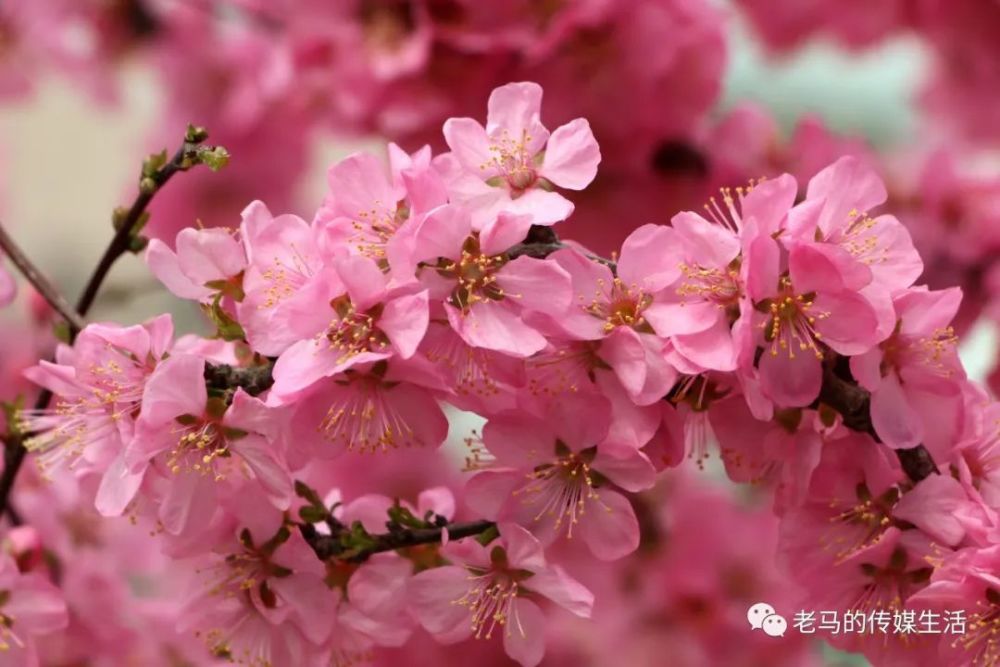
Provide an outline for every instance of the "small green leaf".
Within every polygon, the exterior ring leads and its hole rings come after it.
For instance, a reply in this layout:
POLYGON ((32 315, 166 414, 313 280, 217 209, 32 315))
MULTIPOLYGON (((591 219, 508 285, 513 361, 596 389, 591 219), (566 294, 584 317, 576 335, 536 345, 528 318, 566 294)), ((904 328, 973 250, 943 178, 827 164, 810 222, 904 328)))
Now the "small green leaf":
POLYGON ((200 143, 206 140, 209 135, 207 131, 204 127, 189 124, 186 133, 185 140, 190 143, 200 143))
POLYGON ((196 154, 199 161, 213 171, 217 172, 226 166, 229 162, 231 156, 225 148, 221 146, 213 147, 199 147, 196 154))
POLYGON ((299 508, 298 514, 303 521, 311 524, 324 522, 327 518, 328 514, 324 508, 313 505, 306 505, 299 508))
POLYGON ((5 417, 8 434, 14 437, 20 437, 25 435, 23 428, 23 423, 20 414, 24 407, 24 399, 23 395, 19 395, 12 402, 0 401, 0 409, 5 417))
POLYGON ((216 337, 228 341, 240 341, 245 340, 245 333, 241 326, 231 317, 225 312, 220 303, 222 296, 221 294, 217 294, 211 305, 207 308, 207 312, 210 318, 216 326, 217 330, 216 337))
POLYGON ((142 175, 145 177, 152 177, 167 163, 168 157, 166 149, 165 149, 160 152, 151 154, 143 161, 142 170, 142 175))
POLYGON ((221 430, 224 437, 228 440, 239 440, 249 435, 249 432, 241 429, 223 426, 221 430))
POLYGON ((71 334, 69 325, 66 321, 59 319, 53 325, 53 334, 57 340, 63 343, 70 344, 71 334))
POLYGON ((199 419, 195 415, 187 414, 183 414, 175 418, 176 422, 182 425, 191 426, 198 423, 199 419))
POLYGON ((313 506, 323 509, 325 509, 324 503, 319 495, 316 491, 300 480, 296 480, 294 483, 294 489, 297 496, 304 499, 313 506))
POLYGON ((489 528, 475 538, 482 546, 486 546, 499 537, 499 531, 495 525, 489 528))

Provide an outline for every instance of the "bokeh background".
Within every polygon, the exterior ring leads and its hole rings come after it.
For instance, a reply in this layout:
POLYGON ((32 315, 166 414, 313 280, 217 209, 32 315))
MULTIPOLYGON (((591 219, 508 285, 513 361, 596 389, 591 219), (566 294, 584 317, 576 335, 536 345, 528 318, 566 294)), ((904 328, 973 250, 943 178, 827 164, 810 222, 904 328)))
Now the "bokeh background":
MULTIPOLYGON (((928 262, 927 281, 938 287, 960 283, 969 297, 961 321, 962 355, 972 377, 988 383, 997 364, 1000 274, 1000 3, 990 0, 774 1, 663 0, 518 2, 222 0, 0 0, 0 221, 71 299, 82 285, 111 235, 111 210, 131 199, 141 158, 151 151, 177 146, 185 122, 204 125, 233 154, 231 167, 216 175, 205 170, 180 176, 158 200, 148 232, 169 241, 180 228, 194 224, 237 226, 242 205, 261 197, 276 212, 292 211, 308 219, 325 196, 327 167, 360 148, 383 153, 388 138, 412 151, 438 135, 442 117, 485 114, 485 96, 494 84, 535 77, 545 85, 549 127, 577 115, 590 116, 605 156, 600 177, 559 232, 606 253, 640 223, 666 223, 676 211, 698 206, 715 188, 790 170, 801 182, 844 152, 864 155, 878 165, 889 184, 891 209, 908 224, 928 262)), ((634 650, 631 665, 659 665, 658 650, 675 651, 678 664, 865 664, 863 660, 813 645, 782 656, 743 647, 742 629, 707 631, 714 621, 704 599, 682 596, 668 577, 656 584, 677 604, 653 625, 651 636, 669 637, 634 650), (730 641, 735 650, 727 662, 711 662, 689 644, 730 641)), ((773 526, 754 492, 728 487, 710 465, 669 483, 656 502, 677 501, 661 523, 680 536, 690 517, 732 515, 731 524, 757 527, 689 544, 680 540, 665 560, 682 564, 706 551, 738 552, 750 560, 773 551, 773 526)), ((173 312, 180 331, 209 332, 197 309, 170 296, 135 257, 116 265, 91 318, 135 323, 162 312, 173 312)), ((25 287, 14 305, 0 312, 5 395, 22 388, 14 372, 47 346, 48 315, 25 287)), ((564 630, 567 641, 587 645, 588 625, 564 630)), ((456 416, 456 443, 471 425, 456 416)), ((576 656, 565 664, 609 664, 576 656)))

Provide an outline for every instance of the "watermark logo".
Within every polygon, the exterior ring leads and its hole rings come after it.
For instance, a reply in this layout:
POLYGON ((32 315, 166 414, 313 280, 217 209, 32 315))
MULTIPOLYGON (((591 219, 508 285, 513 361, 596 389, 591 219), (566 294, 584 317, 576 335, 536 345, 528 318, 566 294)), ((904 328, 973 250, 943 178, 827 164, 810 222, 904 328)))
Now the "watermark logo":
POLYGON ((772 637, 784 636, 786 630, 788 626, 787 621, 783 616, 777 614, 774 607, 764 602, 758 602, 750 607, 747 612, 747 618, 753 631, 759 629, 766 634, 772 637))
MULTIPOLYGON (((889 610, 876 609, 872 611, 815 611, 799 610, 793 615, 792 628, 802 634, 813 634, 819 631, 836 635, 843 634, 937 634, 962 635, 966 633, 966 616, 963 610, 939 612, 925 609, 920 611, 895 609, 889 610)), ((761 630, 770 637, 783 637, 790 624, 785 617, 778 614, 773 606, 765 602, 758 602, 748 608, 747 617, 752 630, 761 630)))

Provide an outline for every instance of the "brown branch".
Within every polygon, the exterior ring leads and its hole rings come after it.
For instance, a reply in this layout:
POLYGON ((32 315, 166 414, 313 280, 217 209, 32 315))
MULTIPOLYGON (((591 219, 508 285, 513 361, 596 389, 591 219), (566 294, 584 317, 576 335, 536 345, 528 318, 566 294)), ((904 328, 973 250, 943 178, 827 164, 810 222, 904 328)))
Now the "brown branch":
MULTIPOLYGON (((144 163, 139 185, 139 193, 126 213, 116 223, 116 232, 90 277, 76 305, 75 311, 82 317, 90 310, 103 283, 115 262, 132 248, 137 229, 145 222, 147 209, 155 194, 178 172, 185 171, 202 162, 204 154, 200 145, 209 137, 204 129, 193 127, 188 128, 183 144, 170 161, 160 164, 149 159, 144 163)), ((19 471, 22 466, 27 453, 24 443, 32 434, 11 433, 4 438, 4 467, 0 480, 0 517, 6 511, 14 523, 19 523, 18 515, 9 512, 9 497, 19 471)), ((34 411, 45 410, 51 401, 53 393, 43 388, 34 405, 34 411)), ((70 343, 74 340, 78 330, 70 329, 70 343)))
MULTIPOLYGON (((869 392, 852 381, 846 380, 840 376, 832 365, 826 364, 824 368, 823 382, 818 400, 833 408, 841 414, 844 425, 853 430, 868 434, 877 442, 882 443, 871 422, 870 407, 871 397, 869 392)), ((894 449, 904 471, 911 480, 918 482, 939 471, 928 450, 922 445, 906 449, 894 449)))
POLYGON ((204 376, 208 390, 220 393, 228 398, 237 388, 241 388, 252 396, 256 396, 270 388, 273 384, 273 378, 272 374, 274 361, 268 358, 263 364, 245 367, 240 367, 223 364, 213 364, 209 363, 205 364, 204 376))
POLYGON ((381 534, 371 535, 371 543, 362 547, 344 547, 339 535, 327 535, 318 533, 312 525, 304 524, 299 527, 303 535, 321 561, 332 559, 356 563, 364 562, 372 555, 414 546, 439 543, 442 539, 444 530, 447 530, 449 539, 459 539, 483 534, 497 525, 487 519, 463 523, 457 523, 441 527, 429 528, 405 528, 381 534))
POLYGON ((0 247, 22 274, 35 289, 68 324, 72 331, 78 331, 85 326, 85 322, 69 303, 39 269, 34 265, 0 223, 0 247))

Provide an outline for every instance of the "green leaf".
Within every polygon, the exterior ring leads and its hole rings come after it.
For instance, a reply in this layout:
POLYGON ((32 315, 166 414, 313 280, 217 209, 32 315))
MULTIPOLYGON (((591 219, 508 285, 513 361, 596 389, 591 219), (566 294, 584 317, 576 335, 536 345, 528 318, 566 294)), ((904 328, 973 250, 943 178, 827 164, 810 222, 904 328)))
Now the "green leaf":
POLYGON ((187 128, 185 139, 187 142, 194 143, 200 143, 206 140, 209 136, 207 130, 203 127, 189 124, 187 128))
POLYGON ((66 321, 59 319, 53 325, 53 334, 58 341, 68 344, 70 343, 71 333, 69 325, 66 321))
POLYGON ((324 508, 313 505, 306 505, 299 508, 298 514, 303 521, 311 524, 324 522, 328 518, 328 513, 324 508))
POLYGON ((211 305, 207 309, 208 315, 215 325, 217 330, 216 337, 228 341, 240 341, 245 340, 245 333, 241 326, 233 318, 229 316, 221 306, 220 302, 223 294, 217 294, 211 305))
POLYGON ((152 177, 167 163, 168 157, 167 150, 165 149, 160 152, 151 154, 147 156, 142 165, 142 177, 152 177))
POLYGON ((225 148, 221 146, 213 147, 199 147, 195 153, 199 161, 213 171, 216 172, 225 167, 229 162, 231 156, 225 148))
POLYGON ((4 415, 7 427, 8 435, 15 437, 21 437, 25 435, 20 414, 24 407, 24 395, 18 395, 12 402, 0 401, 0 410, 4 415))
POLYGON ((323 509, 325 509, 323 501, 316 491, 300 480, 296 480, 294 483, 294 489, 297 496, 304 499, 313 506, 323 509))
POLYGON ((486 546, 499 537, 499 529, 494 525, 489 528, 475 538, 482 546, 486 546))

